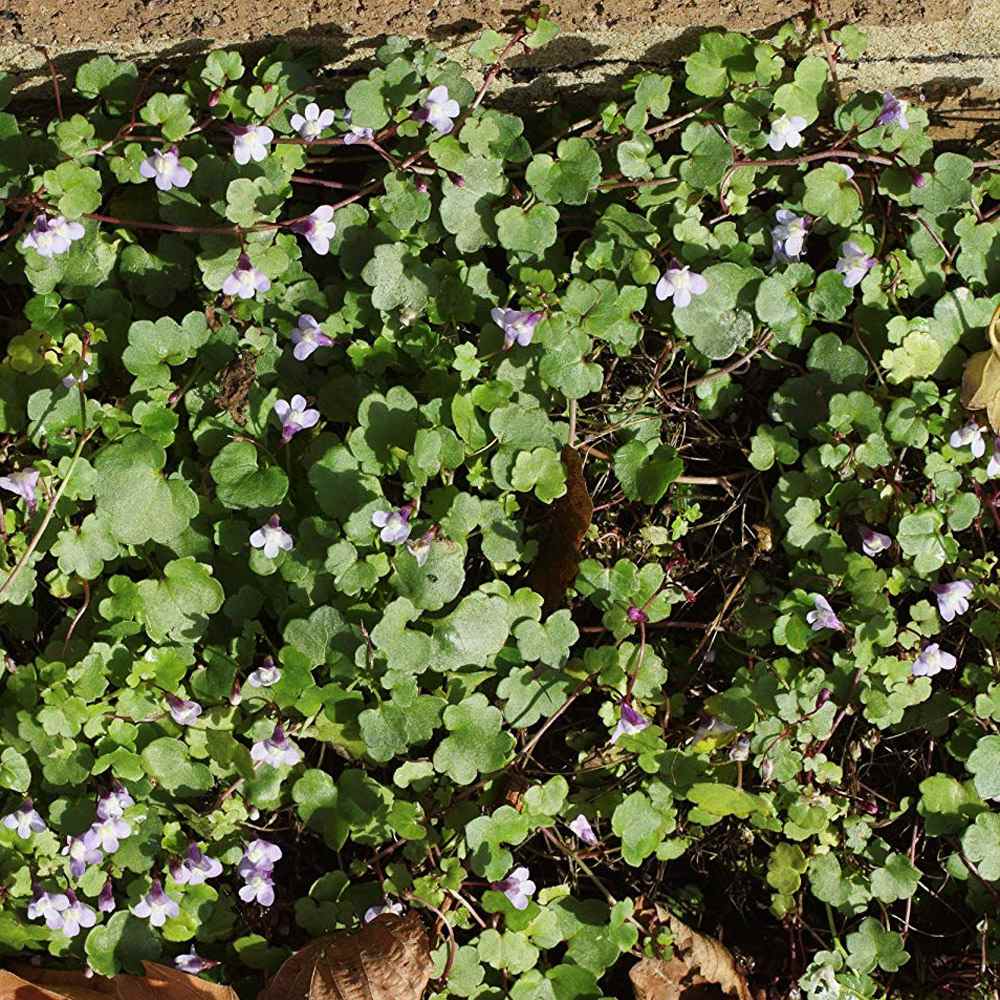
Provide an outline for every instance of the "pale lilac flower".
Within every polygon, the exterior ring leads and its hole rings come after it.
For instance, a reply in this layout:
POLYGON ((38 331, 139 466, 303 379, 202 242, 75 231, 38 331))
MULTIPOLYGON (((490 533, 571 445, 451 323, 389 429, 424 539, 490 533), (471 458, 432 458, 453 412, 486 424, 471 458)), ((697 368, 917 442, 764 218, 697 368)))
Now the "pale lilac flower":
POLYGON ((275 514, 262 526, 251 534, 250 543, 254 548, 263 549, 265 556, 270 559, 275 559, 280 551, 290 551, 293 546, 293 537, 280 526, 279 516, 275 514))
POLYGON ((708 290, 708 282, 702 275, 691 272, 689 266, 681 268, 670 268, 660 277, 655 287, 656 298, 661 301, 672 299, 675 308, 683 308, 689 305, 693 296, 700 296, 708 290))
POLYGON ((570 829, 581 841, 590 846, 596 846, 598 843, 598 839, 590 823, 584 814, 581 813, 573 820, 568 824, 570 829))
POLYGON ((101 794, 98 799, 96 810, 98 818, 102 820, 119 818, 123 815, 125 810, 135 804, 134 800, 128 791, 119 781, 115 780, 110 790, 101 794))
POLYGON ((807 613, 806 619, 814 631, 819 631, 825 628, 842 631, 844 626, 833 610, 827 599, 820 594, 813 595, 814 610, 807 613))
POLYGON ((650 725, 650 721, 633 708, 630 702, 624 700, 620 705, 620 711, 619 720, 609 742, 614 745, 623 735, 633 735, 639 733, 650 725))
POLYGON ((994 447, 993 452, 987 467, 986 473, 989 478, 995 478, 1000 476, 1000 437, 996 437, 994 441, 994 447))
POLYGON ((363 923, 368 924, 378 916, 384 913, 391 913, 396 915, 400 915, 405 911, 402 903, 395 901, 384 900, 383 903, 368 908, 365 912, 363 918, 363 923))
POLYGON ((350 126, 350 130, 344 135, 343 139, 344 145, 352 145, 361 142, 370 142, 374 137, 374 132, 372 128, 364 127, 350 126))
POLYGON ((202 706, 196 701, 179 698, 167 692, 165 697, 170 715, 178 725, 189 726, 193 724, 203 712, 202 706))
POLYGON ((780 208, 776 213, 776 225, 771 229, 772 241, 775 257, 782 260, 790 261, 797 260, 802 253, 810 222, 809 217, 800 217, 790 210, 780 208))
POLYGON ((986 447, 983 428, 974 421, 970 421, 958 429, 952 432, 949 438, 949 444, 956 449, 969 446, 972 454, 977 459, 982 457, 985 453, 986 447))
POLYGON ((304 114, 293 114, 290 120, 291 126, 305 142, 310 143, 320 136, 322 132, 333 124, 335 116, 333 111, 328 109, 321 110, 317 103, 313 102, 308 104, 304 110, 304 114))
POLYGON ((275 663, 272 657, 269 656, 264 659, 263 663, 248 676, 247 682, 251 687, 260 688, 270 687, 279 681, 282 675, 281 669, 275 663))
POLYGON ((420 120, 428 122, 441 134, 446 134, 451 132, 454 126, 453 120, 460 114, 460 107, 457 101, 450 98, 446 85, 439 85, 430 91, 421 109, 414 115, 420 120))
POLYGON ((272 878, 269 872, 257 870, 249 874, 244 884, 239 890, 239 897, 246 902, 256 902, 266 908, 273 904, 275 897, 272 878))
POLYGON ((150 890, 135 906, 131 907, 131 913, 137 917, 147 919, 153 927, 162 927, 168 918, 178 917, 180 910, 179 903, 165 892, 159 879, 153 879, 150 890))
POLYGON ((243 252, 239 257, 236 267, 225 279, 222 288, 224 294, 245 299, 253 298, 258 291, 265 292, 270 289, 271 283, 267 276, 253 266, 249 256, 243 252))
POLYGON ((854 176, 854 169, 845 163, 838 163, 834 164, 839 167, 843 172, 847 180, 852 180, 854 176))
POLYGON ((932 643, 924 646, 921 652, 912 665, 912 676, 934 676, 942 670, 953 670, 957 664, 956 656, 940 649, 938 643, 932 643))
POLYGON ((948 583, 932 585, 930 589, 936 595, 939 615, 946 623, 954 620, 956 616, 964 614, 969 608, 969 598, 974 588, 974 584, 967 580, 959 580, 948 583))
POLYGON ((785 148, 798 148, 802 141, 801 132, 808 125, 804 117, 783 115, 772 122, 767 144, 773 151, 778 152, 785 148))
POLYGON ((285 765, 294 767, 302 758, 302 754, 298 747, 285 736, 282 726, 277 724, 271 737, 254 743, 251 750, 251 758, 255 765, 266 763, 273 767, 285 765))
POLYGON ((493 884, 493 888, 503 892, 507 897, 516 910, 525 910, 529 904, 530 898, 536 890, 536 885, 530 878, 528 867, 518 867, 502 880, 493 884))
POLYGON ((34 221, 32 230, 25 236, 22 245, 33 249, 42 257, 49 258, 67 252, 73 242, 82 238, 85 233, 83 225, 78 222, 69 222, 62 215, 50 218, 44 215, 37 215, 34 221))
POLYGON ((875 123, 879 125, 895 125, 904 130, 909 129, 909 123, 906 116, 908 102, 897 98, 890 92, 883 92, 883 108, 875 123))
POLYGON ((224 869, 220 861, 203 853, 193 842, 188 848, 187 855, 183 861, 176 861, 170 865, 170 874, 174 881, 179 884, 198 885, 221 874, 224 869))
POLYGON ((147 179, 155 179, 156 188, 167 193, 174 187, 182 189, 187 186, 192 176, 191 172, 180 163, 178 148, 176 145, 167 150, 156 150, 139 166, 140 174, 147 179))
POLYGON ((58 930, 62 928, 62 914, 70 905, 67 895, 60 893, 51 893, 44 891, 36 883, 33 897, 27 908, 27 915, 29 919, 43 919, 49 929, 58 930))
POLYGON ((866 526, 860 529, 860 533, 862 541, 862 549, 866 555, 873 557, 890 548, 892 544, 892 540, 890 536, 866 526))
POLYGON ((289 228, 305 238, 315 252, 319 255, 324 255, 328 253, 330 244, 336 233, 336 225, 333 220, 334 208, 330 205, 319 205, 310 215, 293 223, 289 228))
POLYGON ((335 341, 322 331, 315 318, 309 314, 301 314, 298 319, 297 326, 292 330, 291 337, 294 345, 293 354, 294 358, 299 361, 306 361, 318 348, 332 346, 335 341))
POLYGON ((244 165, 251 161, 260 162, 266 158, 269 151, 268 147, 274 137, 273 131, 265 125, 255 125, 253 126, 229 126, 230 130, 233 135, 233 154, 237 164, 244 165))
POLYGON ((22 498, 26 501, 29 513, 33 513, 37 506, 37 500, 36 489, 40 474, 35 468, 27 468, 0 478, 0 487, 22 498))
POLYGON ((841 255, 836 264, 835 269, 843 275, 843 283, 845 287, 852 288, 859 284, 877 262, 876 258, 868 255, 862 248, 852 241, 845 241, 841 247, 841 255))
POLYGON ((250 842, 246 847, 238 868, 239 875, 244 878, 257 871, 266 872, 272 872, 274 864, 284 856, 279 846, 271 842, 259 838, 250 842))
POLYGON ((376 511, 372 516, 372 524, 380 529, 380 537, 384 542, 392 544, 401 544, 407 540, 412 529, 409 522, 412 512, 412 506, 408 504, 393 511, 376 511))
POLYGON ((62 919, 61 932, 69 938, 75 937, 82 928, 89 928, 95 926, 97 918, 95 910, 88 905, 80 901, 72 890, 68 890, 66 894, 69 906, 61 913, 62 919))
POLYGON ((200 956, 193 950, 191 952, 176 956, 174 962, 176 968, 191 975, 197 975, 202 972, 207 971, 219 965, 218 961, 207 959, 200 956))
POLYGON ((496 325, 500 327, 504 334, 504 350, 509 350, 516 343, 522 346, 528 346, 532 341, 536 326, 543 316, 543 312, 494 307, 491 311, 491 317, 496 325))
POLYGON ((111 817, 95 822, 83 836, 88 846, 93 847, 99 846, 107 854, 112 854, 119 849, 120 841, 130 836, 132 832, 130 824, 125 820, 119 817, 111 817))
POLYGON ((89 379, 89 374, 88 369, 89 365, 89 361, 85 360, 78 375, 72 371, 63 377, 61 381, 63 386, 67 388, 84 385, 89 379))
POLYGON ((41 833, 47 829, 46 824, 38 812, 34 809, 33 802, 30 798, 26 798, 18 809, 11 813, 4 816, 0 822, 8 829, 16 831, 19 838, 27 839, 34 833, 41 833))
POLYGON ((294 435, 317 424, 320 418, 320 414, 318 410, 307 407, 307 400, 301 395, 297 394, 292 397, 291 402, 280 399, 274 403, 274 411, 280 420, 282 428, 282 443, 287 444, 294 435))
POLYGON ((115 912, 116 906, 114 895, 114 888, 112 880, 109 876, 104 885, 98 898, 98 911, 105 913, 115 912))
POLYGON ((429 557, 433 542, 437 534, 437 528, 433 527, 416 541, 407 541, 406 544, 407 551, 413 556, 419 566, 424 566, 429 557))
POLYGON ((78 878, 82 876, 89 866, 102 863, 104 857, 103 853, 83 835, 78 837, 67 837, 66 846, 62 849, 62 854, 70 858, 69 870, 73 877, 78 878))
POLYGON ((637 624, 644 624, 648 622, 648 614, 642 609, 634 606, 630 606, 627 611, 627 616, 630 622, 637 624))

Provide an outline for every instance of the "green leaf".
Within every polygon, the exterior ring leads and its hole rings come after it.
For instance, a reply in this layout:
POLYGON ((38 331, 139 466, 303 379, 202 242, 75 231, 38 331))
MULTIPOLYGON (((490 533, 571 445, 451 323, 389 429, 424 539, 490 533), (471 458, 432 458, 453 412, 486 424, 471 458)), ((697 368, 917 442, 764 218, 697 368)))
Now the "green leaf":
POLYGON ((538 499, 544 503, 549 503, 566 493, 566 474, 559 455, 554 449, 541 447, 518 454, 511 477, 511 483, 516 491, 525 492, 533 490, 538 499))
POLYGON ((913 865, 905 855, 894 852, 888 856, 883 865, 872 872, 871 887, 873 895, 885 904, 912 897, 917 890, 921 873, 913 865))
POLYGON ((909 954, 903 949, 901 935, 895 932, 885 931, 875 918, 865 917, 858 930, 848 935, 846 941, 848 950, 847 963, 854 970, 861 973, 868 973, 877 967, 889 972, 898 971, 909 958, 909 954))
POLYGON ((218 500, 229 509, 250 508, 276 508, 288 492, 288 478, 282 469, 266 462, 261 466, 261 455, 256 446, 248 442, 232 442, 223 448, 213 461, 210 468, 211 475, 217 486, 218 500))
POLYGON ((87 580, 94 580, 104 572, 105 563, 118 557, 120 550, 105 520, 96 514, 88 514, 78 527, 71 526, 62 530, 52 548, 52 552, 57 558, 60 571, 68 575, 75 575, 87 580))
POLYGON ((614 471, 627 498, 633 500, 639 500, 648 505, 655 505, 661 500, 669 487, 683 471, 683 462, 674 449, 655 440, 644 441, 634 440, 616 450, 614 457, 614 471))
POLYGON ((12 790, 23 794, 27 792, 31 783, 31 771, 27 759, 12 747, 6 747, 0 755, 0 787, 12 790))
POLYGON ((861 205, 859 196, 855 186, 838 164, 828 163, 821 167, 809 171, 804 177, 805 191, 802 202, 803 209, 811 216, 828 219, 833 225, 849 229, 859 218, 861 205))
POLYGON ((708 283, 708 289, 704 294, 694 297, 687 307, 673 309, 672 318, 678 330, 689 338, 694 346, 712 360, 723 360, 748 343, 754 332, 753 308, 757 281, 763 276, 757 269, 730 263, 720 263, 706 268, 702 273, 708 283))
POLYGON ((189 556, 165 564, 162 579, 139 581, 138 595, 142 605, 141 613, 147 632, 155 643, 167 640, 192 642, 200 638, 207 626, 209 617, 221 608, 225 598, 222 586, 212 575, 212 568, 189 556))
POLYGON ((557 234, 556 226, 559 216, 557 209, 548 205, 536 204, 526 211, 514 206, 506 208, 497 213, 495 220, 500 244, 508 250, 530 253, 539 256, 556 242, 557 234))
POLYGON ((977 816, 974 823, 966 829, 962 836, 962 847, 968 859, 976 865, 980 877, 990 882, 1000 881, 1000 814, 985 811, 977 816))
POLYGON ((944 526, 941 514, 935 510, 927 510, 922 512, 906 514, 900 521, 897 533, 897 539, 904 554, 912 558, 914 568, 919 575, 926 576, 940 568, 947 560, 947 553, 942 536, 944 526))
POLYGON ((43 182, 48 196, 54 199, 60 214, 71 220, 77 220, 87 213, 95 212, 101 204, 101 176, 97 170, 72 162, 64 162, 57 167, 44 173, 43 182))
POLYGON ((160 957, 162 948, 160 934, 146 922, 127 912, 121 911, 112 915, 106 924, 99 925, 90 930, 85 940, 85 949, 89 965, 97 974, 111 977, 123 970, 135 974, 144 974, 142 960, 154 961, 160 957))
POLYGON ((160 92, 153 95, 141 109, 140 116, 143 121, 153 125, 159 125, 165 140, 174 142, 183 138, 194 125, 194 119, 189 112, 190 108, 189 100, 185 95, 176 93, 168 95, 160 92))
POLYGON ((77 70, 75 78, 75 88, 81 97, 88 99, 102 97, 111 104, 122 105, 132 99, 138 77, 138 70, 134 63, 117 61, 106 55, 101 55, 82 64, 77 70))
POLYGON ((179 323, 171 317, 164 316, 155 321, 139 320, 130 325, 128 333, 128 345, 122 355, 122 361, 128 371, 137 376, 143 388, 165 387, 171 384, 170 367, 182 364, 194 357, 211 336, 204 313, 191 312, 179 323))
POLYGON ((173 795, 188 797, 204 793, 213 787, 214 780, 208 767, 192 760, 189 749, 182 741, 169 737, 161 737, 148 744, 141 753, 142 762, 150 778, 173 795))
POLYGON ((528 166, 525 177, 539 201, 551 205, 564 204, 579 205, 584 204, 595 190, 601 176, 601 160, 589 140, 581 138, 569 138, 558 142, 556 159, 546 154, 536 155, 528 166))
POLYGON ((457 705, 450 705, 444 710, 443 720, 449 734, 441 743, 434 755, 433 762, 436 770, 447 775, 459 785, 470 785, 478 775, 499 770, 508 760, 514 745, 514 738, 502 729, 503 718, 499 710, 488 704, 486 696, 477 693, 467 698, 457 705))
POLYGON ((968 771, 974 776, 976 791, 985 799, 1000 799, 1000 736, 988 735, 979 739, 967 762, 968 771))

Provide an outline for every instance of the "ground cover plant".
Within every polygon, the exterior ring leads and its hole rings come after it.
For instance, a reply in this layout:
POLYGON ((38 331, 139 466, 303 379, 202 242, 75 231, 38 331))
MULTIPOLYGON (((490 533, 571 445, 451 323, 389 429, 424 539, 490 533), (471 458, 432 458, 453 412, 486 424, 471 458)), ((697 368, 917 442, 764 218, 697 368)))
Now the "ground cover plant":
POLYGON ((538 10, 476 43, 477 78, 428 43, 390 37, 350 80, 282 47, 257 61, 213 51, 178 79, 100 56, 54 87, 52 104, 0 112, 4 356, 0 368, 0 791, 0 947, 9 955, 112 977, 153 959, 255 996, 288 956, 319 936, 417 913, 432 938, 431 996, 563 1000, 630 997, 629 971, 642 956, 668 957, 685 924, 725 942, 754 988, 776 997, 995 996, 1000 888, 1000 602, 994 550, 1000 527, 1000 383, 1000 172, 988 149, 934 147, 925 108, 890 93, 847 92, 837 73, 865 44, 851 26, 782 27, 769 41, 707 31, 673 76, 641 71, 584 121, 553 108, 514 114, 490 94, 507 60, 549 41, 557 28, 538 10))

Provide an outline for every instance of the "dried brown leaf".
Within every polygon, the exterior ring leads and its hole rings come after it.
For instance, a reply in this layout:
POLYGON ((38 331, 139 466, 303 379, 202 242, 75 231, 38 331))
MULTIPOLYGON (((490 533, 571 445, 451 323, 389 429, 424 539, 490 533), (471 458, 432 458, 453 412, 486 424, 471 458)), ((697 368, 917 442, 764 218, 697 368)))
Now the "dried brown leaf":
POLYGON ((60 1000, 106 1000, 115 993, 112 980, 96 976, 88 978, 81 972, 46 970, 22 963, 15 963, 12 971, 0 971, 0 1000, 33 1000, 44 997, 56 997, 60 1000), (25 986, 30 986, 34 992, 25 992, 25 986))
POLYGON ((240 1000, 231 988, 210 982, 169 967, 150 962, 144 962, 145 976, 118 975, 112 979, 97 976, 88 977, 82 972, 45 970, 21 964, 16 967, 23 977, 0 970, 0 1000, 107 1000, 110 996, 118 1000, 240 1000))
POLYGON ((637 1000, 754 1000, 745 978, 730 953, 718 940, 697 933, 671 914, 667 920, 673 937, 674 956, 669 960, 645 958, 632 967, 629 973, 637 1000))
POLYGON ((115 980, 117 1000, 239 1000, 238 996, 230 987, 214 983, 169 967, 144 960, 145 977, 118 975, 115 980))
POLYGON ((591 523, 593 512, 593 504, 583 473, 582 457, 576 449, 568 445, 562 449, 562 460, 567 476, 567 492, 552 504, 540 536, 539 549, 528 579, 528 585, 543 597, 545 610, 550 611, 560 607, 565 603, 566 590, 575 580, 579 567, 579 546, 591 523))
POLYGON ((412 912, 402 917, 390 913, 382 914, 355 934, 337 934, 319 939, 299 951, 285 962, 259 1000, 421 1000, 431 976, 432 966, 426 931, 418 915, 412 912))

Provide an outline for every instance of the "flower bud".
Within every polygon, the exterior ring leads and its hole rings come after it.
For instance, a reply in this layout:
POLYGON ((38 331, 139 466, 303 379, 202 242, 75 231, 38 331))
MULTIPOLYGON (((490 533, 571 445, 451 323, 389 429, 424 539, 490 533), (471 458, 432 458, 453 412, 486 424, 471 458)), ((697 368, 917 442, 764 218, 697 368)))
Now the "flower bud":
POLYGON ((821 708, 824 705, 832 698, 832 691, 828 688, 823 687, 819 692, 815 704, 817 709, 821 708))
POLYGON ((235 678, 233 684, 229 698, 230 705, 234 707, 239 706, 242 700, 241 689, 241 684, 239 678, 235 678))
POLYGON ((868 800, 861 803, 860 807, 862 811, 870 815, 878 815, 879 811, 878 805, 873 801, 868 800))
POLYGON ((627 612, 627 616, 630 621, 636 624, 644 624, 648 622, 648 615, 642 609, 635 606, 630 606, 627 612))
POLYGON ((222 90, 221 86, 212 91, 208 99, 207 106, 212 109, 218 105, 221 97, 222 90))
POLYGON ((926 183, 926 175, 922 173, 916 173, 913 177, 913 183, 915 187, 920 188, 925 187, 926 183))

